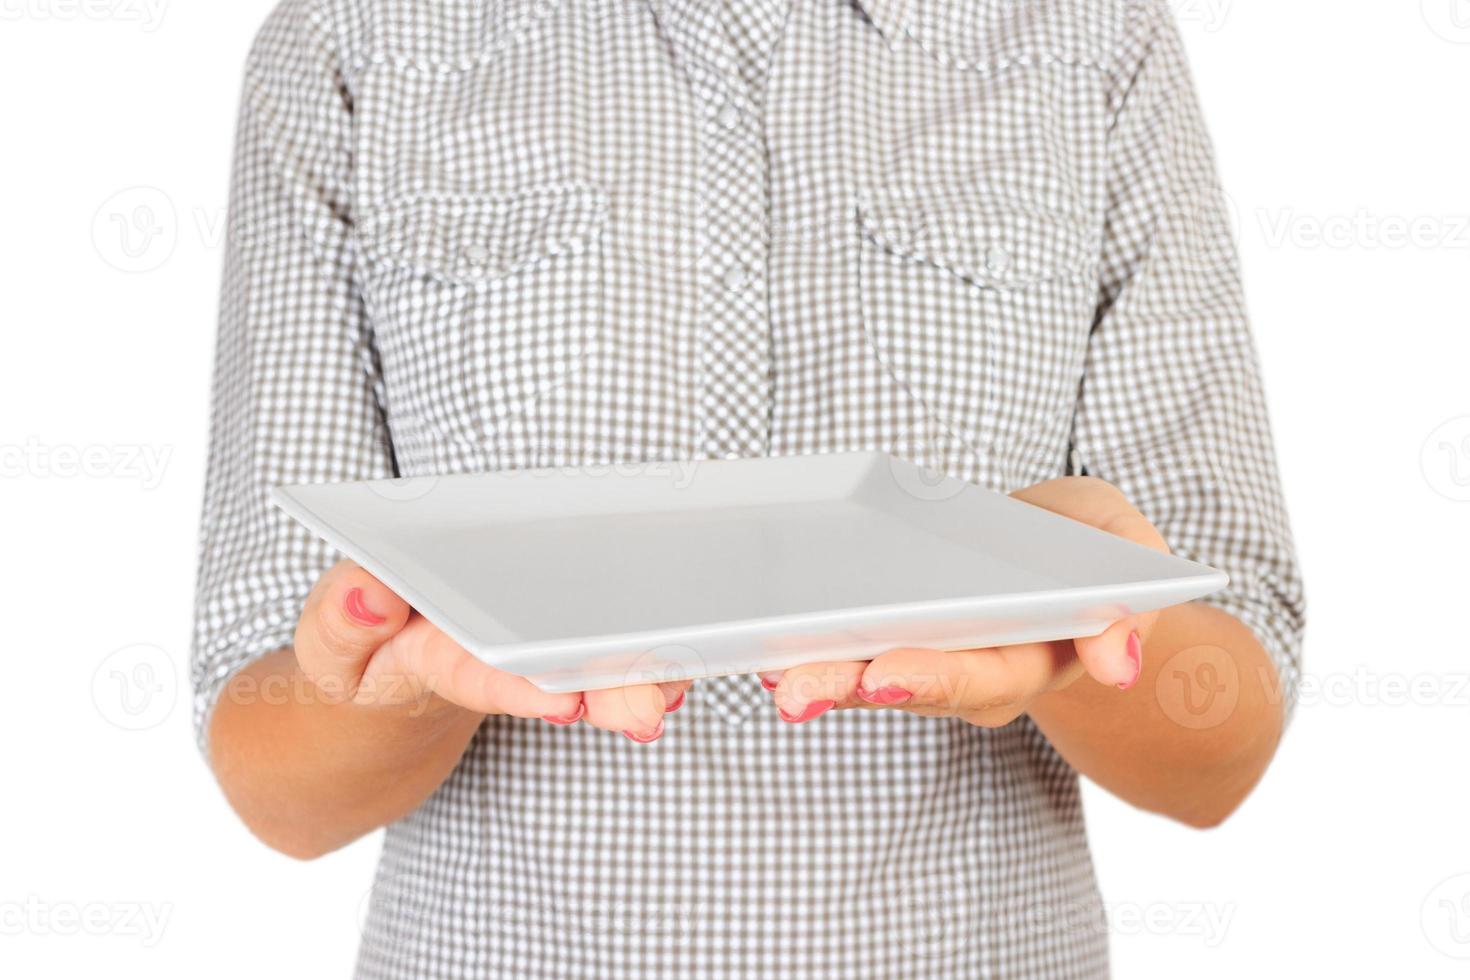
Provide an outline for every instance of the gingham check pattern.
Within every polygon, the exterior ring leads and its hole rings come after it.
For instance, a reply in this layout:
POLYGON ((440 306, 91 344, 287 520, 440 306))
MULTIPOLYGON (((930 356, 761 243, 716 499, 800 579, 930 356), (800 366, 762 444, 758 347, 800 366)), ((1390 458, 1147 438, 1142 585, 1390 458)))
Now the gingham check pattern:
MULTIPOLYGON (((1162 2, 1116 0, 285 0, 265 26, 249 60, 240 119, 203 531, 194 676, 201 733, 224 678, 254 656, 288 645, 301 600, 334 555, 265 502, 275 484, 524 467, 881 449, 1002 491, 1074 471, 1116 482, 1183 554, 1228 570, 1233 586, 1214 600, 1256 630, 1292 692, 1303 610, 1225 213, 1175 27, 1162 2)), ((490 719, 452 776, 420 809, 388 830, 359 960, 361 978, 1102 977, 1107 941, 1073 773, 1026 719, 994 732, 892 712, 846 712, 798 728, 779 722, 753 677, 700 682, 660 743, 645 746, 589 728, 490 719)))

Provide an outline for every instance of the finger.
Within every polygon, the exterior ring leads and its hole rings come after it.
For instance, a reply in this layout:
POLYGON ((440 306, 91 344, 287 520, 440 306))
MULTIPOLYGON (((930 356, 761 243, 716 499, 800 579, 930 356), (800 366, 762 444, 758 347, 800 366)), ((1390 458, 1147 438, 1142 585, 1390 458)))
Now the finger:
POLYGON ((1030 644, 981 650, 945 651, 906 648, 887 652, 867 665, 860 683, 864 693, 887 692, 890 705, 920 714, 971 719, 1003 713, 1013 708, 1023 707, 1037 694, 1047 689, 1052 679, 1071 657, 1066 644, 1030 644))
POLYGON ((298 662, 309 678, 327 694, 342 697, 353 697, 368 661, 376 650, 403 628, 411 612, 409 605, 365 570, 350 561, 342 561, 322 575, 307 598, 292 641, 298 662))
POLYGON ((782 720, 795 724, 807 722, 834 708, 862 706, 863 702, 857 695, 859 683, 865 666, 865 662, 830 662, 805 665, 784 671, 773 692, 774 701, 782 720))
POLYGON ((779 684, 781 679, 784 675, 786 671, 770 671, 758 673, 761 685, 767 692, 774 692, 779 684))
POLYGON ((585 694, 586 720, 595 727, 621 732, 632 740, 645 743, 655 741, 663 734, 667 700, 659 684, 644 684, 598 691, 590 691, 585 694))
POLYGON ((401 633, 386 644, 370 667, 375 681, 380 675, 408 677, 421 690, 429 690, 448 701, 481 714, 543 719, 559 724, 571 724, 582 717, 582 694, 575 692, 554 694, 543 691, 523 677, 495 669, 481 662, 457 643, 420 616, 415 615, 401 633))
POLYGON ((1081 638, 1074 641, 1078 657, 1090 676, 1100 683, 1114 685, 1125 691, 1135 684, 1141 674, 1143 649, 1139 625, 1132 616, 1115 623, 1098 636, 1081 638))
POLYGON ((1161 534, 1118 488, 1096 477, 1064 477, 1047 481, 1013 492, 1013 497, 1168 554, 1169 549, 1161 534))
POLYGON ((657 685, 665 700, 665 714, 673 713, 679 709, 684 703, 687 692, 692 684, 692 679, 672 682, 664 682, 657 685))

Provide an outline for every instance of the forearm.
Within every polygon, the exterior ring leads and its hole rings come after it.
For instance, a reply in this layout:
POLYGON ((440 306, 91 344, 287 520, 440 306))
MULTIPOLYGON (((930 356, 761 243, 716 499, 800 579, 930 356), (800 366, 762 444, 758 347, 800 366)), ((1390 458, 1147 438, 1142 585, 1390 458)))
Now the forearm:
POLYGON ((317 691, 299 669, 293 652, 285 649, 261 658, 236 674, 221 695, 210 728, 210 762, 228 800, 254 834, 275 849, 303 859, 326 853, 410 812, 440 784, 453 769, 483 717, 430 694, 420 703, 388 706, 335 703, 317 691))
POLYGON ((1196 603, 1171 608, 1160 615, 1145 644, 1142 676, 1129 691, 1120 693, 1084 678, 1034 701, 1029 714, 1060 753, 1080 773, 1131 804, 1201 827, 1217 825, 1239 805, 1261 777, 1274 754, 1283 726, 1283 711, 1274 664, 1249 629, 1233 617, 1211 606, 1196 603), (1212 693, 1198 689, 1202 682, 1218 689, 1212 693))

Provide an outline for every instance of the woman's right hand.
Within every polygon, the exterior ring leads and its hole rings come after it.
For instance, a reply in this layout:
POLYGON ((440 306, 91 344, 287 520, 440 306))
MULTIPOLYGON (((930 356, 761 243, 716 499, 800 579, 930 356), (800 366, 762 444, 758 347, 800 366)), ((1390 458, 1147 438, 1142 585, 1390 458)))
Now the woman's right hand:
POLYGON ((364 569, 345 561, 326 571, 314 586, 298 621, 293 646, 256 657, 233 675, 216 702, 209 728, 210 761, 227 798, 253 833, 279 851, 301 859, 319 856, 412 813, 450 777, 486 715, 508 715, 566 725, 583 721, 645 743, 663 734, 663 715, 679 706, 689 683, 643 684, 596 692, 548 694, 524 678, 483 665, 364 569), (285 689, 293 696, 264 696, 285 689))
POLYGON ((525 678, 486 666, 415 611, 401 598, 354 562, 343 561, 323 573, 305 603, 295 632, 294 651, 301 670, 326 700, 382 707, 411 705, 424 712, 465 711, 477 714, 538 718, 556 725, 569 725, 584 720, 598 728, 621 732, 638 743, 656 740, 663 732, 663 716, 681 705, 690 681, 639 685, 582 693, 545 693, 525 678))

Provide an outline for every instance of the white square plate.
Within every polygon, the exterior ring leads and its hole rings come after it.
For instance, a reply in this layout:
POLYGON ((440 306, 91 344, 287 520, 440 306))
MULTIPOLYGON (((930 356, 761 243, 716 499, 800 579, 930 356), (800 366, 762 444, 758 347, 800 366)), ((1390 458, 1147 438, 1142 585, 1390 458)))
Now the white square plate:
POLYGON ((272 498, 284 510, 372 573, 480 660, 557 692, 785 668, 817 661, 868 659, 897 645, 957 649, 1095 635, 1119 618, 1198 598, 1224 587, 1227 576, 1206 566, 1160 553, 1015 500, 874 452, 835 455, 506 472, 278 488, 272 498))

